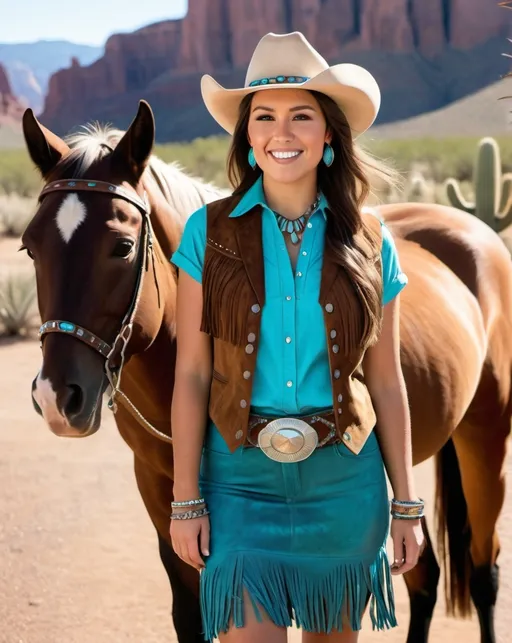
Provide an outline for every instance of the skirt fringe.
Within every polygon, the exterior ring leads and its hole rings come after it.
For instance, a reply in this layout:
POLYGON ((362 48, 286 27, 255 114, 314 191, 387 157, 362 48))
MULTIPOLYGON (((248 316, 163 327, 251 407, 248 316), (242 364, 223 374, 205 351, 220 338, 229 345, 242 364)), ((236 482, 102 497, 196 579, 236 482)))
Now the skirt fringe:
POLYGON ((300 559, 257 552, 238 552, 219 562, 209 561, 201 575, 201 603, 205 636, 209 641, 233 626, 239 628, 244 626, 244 591, 249 598, 257 619, 262 620, 261 609, 277 626, 290 627, 294 621, 297 626, 308 632, 329 633, 335 630, 342 631, 342 620, 347 620, 354 631, 361 630, 361 617, 370 598, 370 616, 374 630, 388 629, 397 625, 391 576, 385 547, 381 547, 374 562, 344 561, 335 564, 332 558, 311 557, 300 559))

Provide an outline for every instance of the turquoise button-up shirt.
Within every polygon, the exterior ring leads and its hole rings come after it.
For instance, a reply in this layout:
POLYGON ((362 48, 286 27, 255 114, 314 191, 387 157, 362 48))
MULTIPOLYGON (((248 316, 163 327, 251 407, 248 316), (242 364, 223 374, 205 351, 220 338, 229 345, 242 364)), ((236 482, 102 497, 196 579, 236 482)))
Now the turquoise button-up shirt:
MULTIPOLYGON (((283 235, 277 224, 275 215, 266 203, 261 176, 244 196, 229 217, 243 216, 256 205, 262 205, 262 233, 266 298, 261 313, 261 327, 250 409, 256 414, 276 416, 287 415, 305 415, 332 407, 331 381, 328 358, 328 347, 322 308, 318 302, 325 241, 327 200, 322 195, 318 208, 311 216, 304 231, 296 267, 293 272, 283 235)), ((188 218, 179 248, 172 256, 172 263, 201 283, 206 243, 206 205, 188 218)), ((382 224, 383 241, 382 245, 383 305, 392 300, 407 283, 407 278, 401 270, 393 238, 386 226, 382 224)))

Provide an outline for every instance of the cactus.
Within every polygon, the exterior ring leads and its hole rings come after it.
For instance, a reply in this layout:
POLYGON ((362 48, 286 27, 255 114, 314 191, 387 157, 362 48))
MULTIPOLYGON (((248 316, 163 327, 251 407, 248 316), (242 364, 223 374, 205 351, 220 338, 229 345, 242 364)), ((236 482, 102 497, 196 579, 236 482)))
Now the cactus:
POLYGON ((476 216, 492 228, 495 232, 500 233, 512 223, 512 174, 501 175, 501 161, 499 147, 494 138, 486 137, 479 142, 474 178, 475 203, 468 202, 463 196, 459 185, 455 179, 449 179, 446 183, 446 191, 449 202, 456 208, 463 210, 476 216))

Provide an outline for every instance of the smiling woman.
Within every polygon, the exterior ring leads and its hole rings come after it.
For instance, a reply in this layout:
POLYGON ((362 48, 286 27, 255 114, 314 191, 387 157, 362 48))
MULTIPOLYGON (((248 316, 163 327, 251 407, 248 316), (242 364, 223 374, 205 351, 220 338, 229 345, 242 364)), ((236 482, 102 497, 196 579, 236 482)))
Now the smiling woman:
POLYGON ((176 553, 186 562, 201 570, 201 599, 206 639, 217 637, 224 643, 283 643, 292 620, 304 630, 303 642, 355 643, 367 604, 375 627, 379 629, 395 626, 393 594, 385 547, 389 524, 385 465, 398 500, 393 504, 394 573, 403 573, 415 566, 423 537, 419 523, 424 509, 414 490, 407 400, 398 356, 398 295, 406 284, 391 235, 378 219, 361 211, 369 191, 369 170, 393 181, 393 173, 364 155, 355 145, 355 137, 370 126, 378 112, 381 93, 369 72, 354 65, 329 66, 300 33, 264 36, 254 51, 243 90, 225 90, 207 75, 202 81, 203 98, 211 114, 233 137, 227 165, 234 195, 203 207, 189 218, 173 261, 180 269, 177 316, 178 348, 172 410, 175 457, 175 480, 171 535, 176 553), (374 431, 379 410, 379 435, 374 431))

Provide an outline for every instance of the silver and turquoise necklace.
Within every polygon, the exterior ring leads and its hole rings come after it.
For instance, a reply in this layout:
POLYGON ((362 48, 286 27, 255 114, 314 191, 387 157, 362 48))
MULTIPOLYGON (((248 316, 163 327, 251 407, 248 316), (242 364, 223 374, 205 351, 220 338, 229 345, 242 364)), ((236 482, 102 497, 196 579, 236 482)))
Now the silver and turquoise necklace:
POLYGON ((274 211, 277 223, 281 231, 289 233, 291 243, 295 245, 300 241, 308 219, 311 214, 318 208, 320 198, 318 195, 315 200, 299 218, 291 220, 281 215, 274 211))

